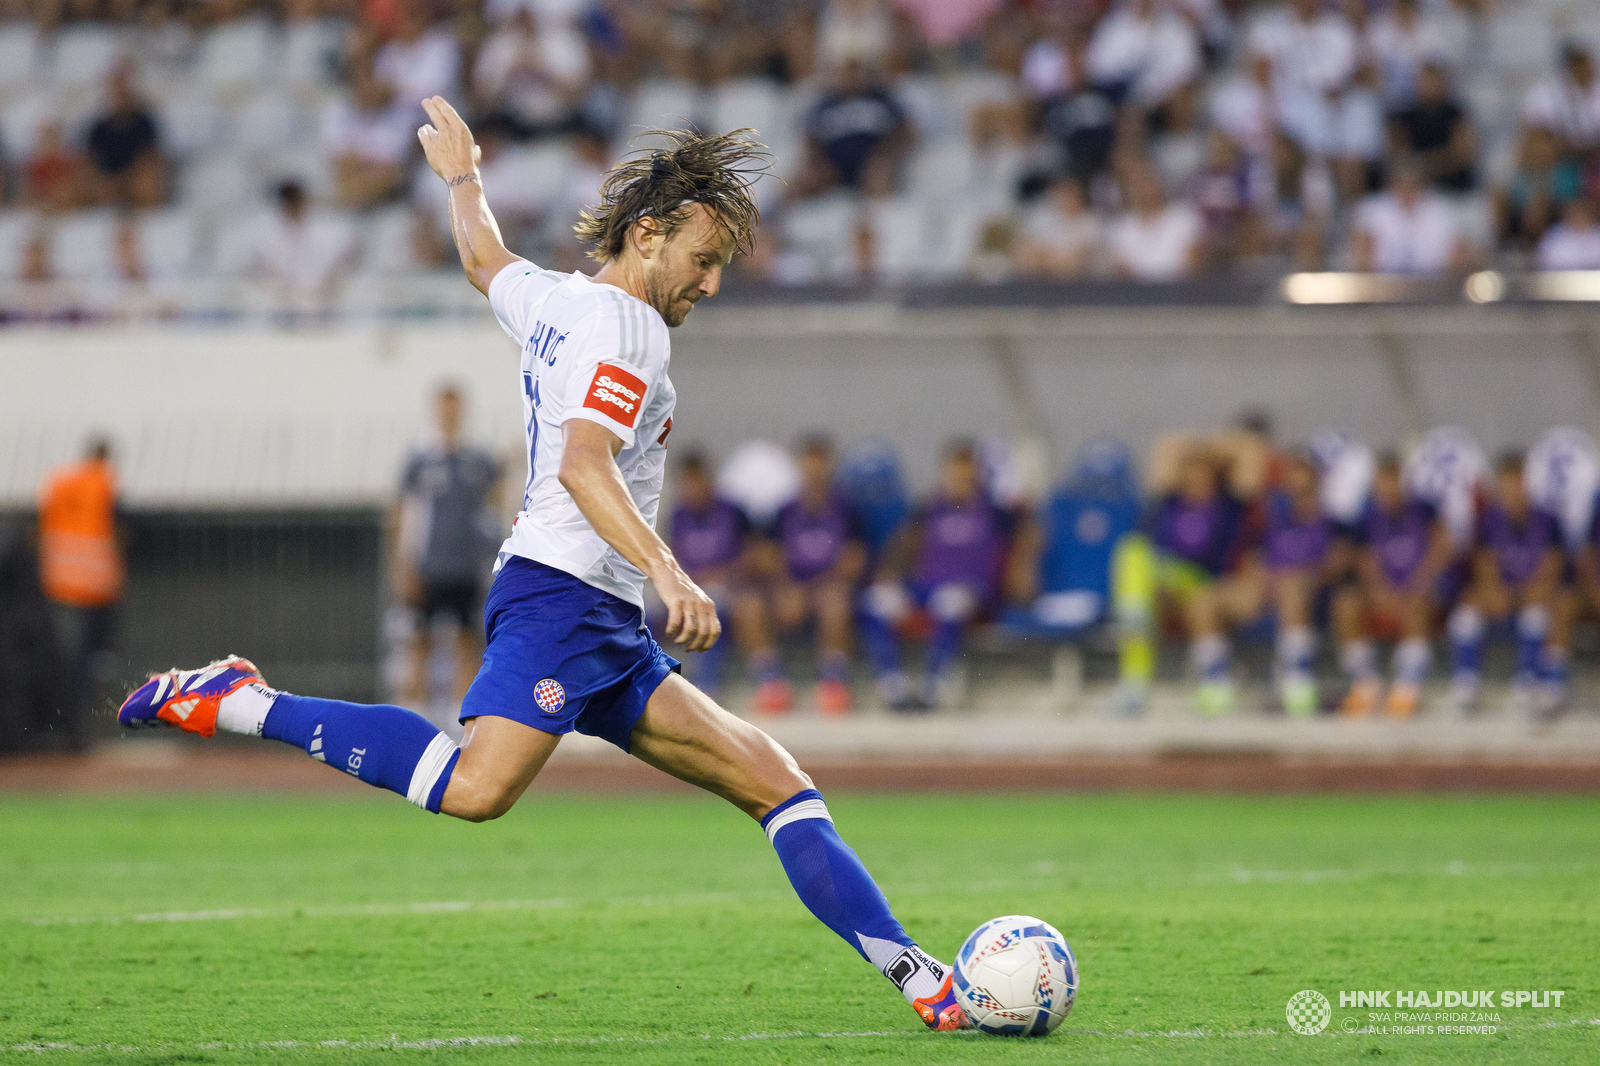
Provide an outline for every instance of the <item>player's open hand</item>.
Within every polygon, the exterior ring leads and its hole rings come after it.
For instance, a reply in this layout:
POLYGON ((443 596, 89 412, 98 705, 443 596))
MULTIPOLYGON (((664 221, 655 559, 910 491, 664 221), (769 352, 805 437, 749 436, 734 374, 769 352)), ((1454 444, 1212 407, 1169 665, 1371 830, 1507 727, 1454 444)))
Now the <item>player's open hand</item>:
POLYGON ((688 651, 706 652, 715 644, 721 633, 721 627, 713 600, 679 569, 670 574, 657 577, 654 581, 657 591, 668 611, 668 616, 665 633, 668 638, 684 646, 688 651))
POLYGON ((455 183, 464 177, 475 178, 478 173, 478 164, 481 154, 466 123, 451 105, 442 97, 434 96, 421 102, 431 122, 418 128, 418 136, 430 167, 448 183, 455 183))

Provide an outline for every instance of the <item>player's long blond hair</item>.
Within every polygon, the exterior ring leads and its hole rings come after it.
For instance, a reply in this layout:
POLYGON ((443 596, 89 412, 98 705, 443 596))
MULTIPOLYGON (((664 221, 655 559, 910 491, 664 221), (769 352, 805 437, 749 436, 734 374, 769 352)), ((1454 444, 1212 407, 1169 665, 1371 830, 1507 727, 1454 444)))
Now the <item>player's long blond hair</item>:
POLYGON ((686 131, 653 130, 641 136, 653 139, 665 138, 670 146, 642 152, 614 166, 602 184, 600 205, 583 210, 574 229, 579 241, 591 246, 588 256, 603 263, 622 255, 631 227, 647 216, 664 226, 669 234, 689 219, 694 203, 704 204, 735 241, 736 251, 749 253, 760 210, 752 191, 753 182, 771 166, 772 156, 747 127, 727 134, 706 136, 686 131))

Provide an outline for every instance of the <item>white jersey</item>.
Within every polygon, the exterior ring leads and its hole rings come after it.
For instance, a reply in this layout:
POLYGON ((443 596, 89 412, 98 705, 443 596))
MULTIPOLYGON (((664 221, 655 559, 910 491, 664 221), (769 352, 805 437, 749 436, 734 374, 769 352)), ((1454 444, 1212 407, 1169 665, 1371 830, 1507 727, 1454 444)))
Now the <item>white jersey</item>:
POLYGON ((654 308, 613 286, 597 283, 581 273, 563 274, 517 260, 496 274, 487 295, 500 326, 521 346, 520 384, 530 465, 523 504, 499 557, 520 556, 556 568, 642 608, 645 576, 597 534, 557 478, 563 449, 562 425, 571 419, 585 419, 603 426, 624 442, 615 462, 645 522, 655 527, 676 393, 668 377, 670 343, 667 325, 654 308))

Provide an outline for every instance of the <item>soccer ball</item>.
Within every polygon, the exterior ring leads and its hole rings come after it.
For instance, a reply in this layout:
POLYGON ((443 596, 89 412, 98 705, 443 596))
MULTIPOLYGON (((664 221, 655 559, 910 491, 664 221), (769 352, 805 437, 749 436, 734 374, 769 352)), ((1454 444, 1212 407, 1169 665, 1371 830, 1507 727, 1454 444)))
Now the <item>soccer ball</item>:
POLYGON ((1045 1036, 1061 1024, 1074 1003, 1078 981, 1077 961, 1069 945, 1056 929, 1035 917, 1007 916, 986 921, 969 936, 957 954, 953 968, 953 982, 957 1002, 978 1029, 989 1034, 1045 1036))

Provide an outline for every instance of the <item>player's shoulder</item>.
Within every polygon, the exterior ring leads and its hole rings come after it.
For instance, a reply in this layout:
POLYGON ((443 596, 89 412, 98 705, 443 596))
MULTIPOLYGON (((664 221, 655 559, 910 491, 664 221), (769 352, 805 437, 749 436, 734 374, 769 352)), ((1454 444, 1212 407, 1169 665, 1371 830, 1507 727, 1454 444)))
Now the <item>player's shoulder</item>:
POLYGON ((578 273, 575 282, 561 290, 562 318, 576 328, 587 328, 590 341, 601 348, 614 350, 616 358, 641 367, 662 362, 670 353, 670 336, 667 326, 654 307, 614 286, 594 282, 578 273))

